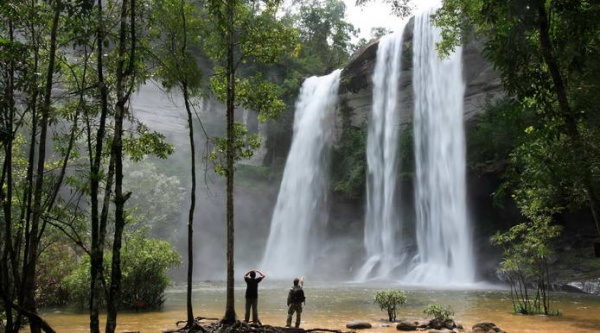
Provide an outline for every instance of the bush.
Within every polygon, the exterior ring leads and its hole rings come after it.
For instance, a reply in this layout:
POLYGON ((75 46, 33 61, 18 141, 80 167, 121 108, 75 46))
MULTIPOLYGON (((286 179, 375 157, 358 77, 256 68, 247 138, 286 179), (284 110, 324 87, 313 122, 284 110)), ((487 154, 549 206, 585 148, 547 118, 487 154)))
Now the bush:
POLYGON ((432 322, 430 325, 434 327, 443 327, 447 323, 453 321, 454 311, 448 305, 448 307, 437 304, 429 304, 423 311, 428 317, 433 317, 432 322))
POLYGON ((69 300, 70 290, 62 283, 65 276, 69 274, 76 268, 77 251, 66 245, 57 243, 53 243, 48 245, 40 255, 37 266, 36 285, 36 297, 37 305, 41 307, 62 306, 67 304, 69 300))
POLYGON ((164 292, 170 283, 170 279, 167 275, 169 268, 179 265, 182 262, 180 256, 169 242, 161 240, 144 238, 144 236, 138 234, 127 242, 122 258, 122 266, 123 274, 121 300, 121 308, 132 308, 136 309, 140 308, 157 309, 161 308, 164 302, 164 292))
POLYGON ((405 304, 407 298, 405 292, 398 290, 390 290, 386 291, 378 291, 375 296, 375 302, 379 305, 381 310, 386 310, 388 314, 389 321, 391 322, 396 321, 397 307, 405 304))
MULTIPOLYGON (((170 243, 162 240, 147 238, 142 234, 137 234, 127 240, 123 249, 121 260, 122 270, 121 292, 119 309, 160 309, 164 302, 164 293, 170 282, 167 272, 169 268, 180 264, 181 258, 170 243)), ((89 256, 86 256, 74 271, 65 278, 64 283, 67 289, 71 291, 70 299, 77 307, 84 308, 89 307, 90 265, 89 256)), ((110 264, 111 258, 107 254, 104 261, 104 277, 110 277, 110 264)), ((105 304, 105 299, 100 299, 101 304, 105 304)), ((107 280, 106 285, 111 283, 107 280)))

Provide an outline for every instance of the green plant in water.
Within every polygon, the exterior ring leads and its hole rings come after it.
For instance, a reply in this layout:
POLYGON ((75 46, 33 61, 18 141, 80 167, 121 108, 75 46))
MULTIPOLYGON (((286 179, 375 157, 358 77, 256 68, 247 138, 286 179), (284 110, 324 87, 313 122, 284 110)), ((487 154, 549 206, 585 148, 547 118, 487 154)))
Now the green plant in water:
POLYGON ((453 321, 454 316, 454 312, 450 306, 445 306, 438 304, 428 304, 423 311, 426 315, 433 318, 431 326, 437 327, 441 327, 446 326, 446 323, 453 321))
POLYGON ((388 314, 389 321, 392 322, 396 320, 397 310, 398 306, 405 304, 407 298, 405 292, 398 290, 388 290, 386 291, 378 291, 375 295, 375 301, 379 306, 381 310, 386 310, 388 314))

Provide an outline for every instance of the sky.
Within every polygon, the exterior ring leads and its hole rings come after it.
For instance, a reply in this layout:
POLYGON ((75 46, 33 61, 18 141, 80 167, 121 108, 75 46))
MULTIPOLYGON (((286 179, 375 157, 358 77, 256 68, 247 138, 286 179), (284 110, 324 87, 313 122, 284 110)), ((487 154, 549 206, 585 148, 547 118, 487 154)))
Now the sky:
MULTIPOLYGON (((346 18, 348 22, 353 24, 355 27, 360 29, 359 37, 368 40, 370 39, 371 28, 376 27, 384 27, 392 31, 401 26, 402 19, 391 14, 391 6, 382 0, 371 0, 365 5, 359 7, 355 6, 355 0, 343 0, 345 3, 347 8, 346 13, 346 18)), ((415 12, 428 8, 440 2, 440 0, 413 0, 416 6, 415 12)))

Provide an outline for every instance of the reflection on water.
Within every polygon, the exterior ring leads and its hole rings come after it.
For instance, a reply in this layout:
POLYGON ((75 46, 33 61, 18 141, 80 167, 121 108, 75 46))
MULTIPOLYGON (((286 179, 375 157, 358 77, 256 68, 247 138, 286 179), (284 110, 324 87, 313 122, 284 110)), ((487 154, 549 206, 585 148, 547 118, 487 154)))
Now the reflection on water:
MULTIPOLYGON (((491 321, 510 333, 556 332, 569 333, 600 332, 600 298, 587 295, 556 293, 552 294, 552 308, 561 310, 563 315, 559 317, 529 316, 514 315, 510 313, 512 307, 507 290, 487 287, 475 290, 426 290, 398 285, 394 283, 366 284, 331 282, 326 283, 307 281, 305 288, 307 302, 302 318, 302 328, 321 328, 347 330, 344 325, 351 320, 367 320, 373 324, 373 328, 364 332, 371 333, 388 333, 397 332, 394 326, 384 327, 387 314, 379 309, 373 302, 375 291, 393 288, 405 290, 408 298, 406 304, 400 308, 398 319, 411 318, 423 318, 422 310, 428 304, 435 303, 452 306, 456 314, 456 320, 464 324, 465 328, 469 328, 475 323, 481 321, 491 321)), ((185 288, 175 288, 168 291, 164 310, 155 312, 129 313, 120 313, 118 319, 119 325, 116 331, 135 330, 143 332, 161 332, 165 329, 175 328, 175 321, 185 320, 185 288)), ((264 325, 284 326, 286 317, 286 296, 291 283, 279 281, 266 280, 259 286, 259 317, 264 325)), ((194 290, 195 316, 220 318, 224 314, 225 300, 225 283, 208 282, 196 285, 194 290)), ((62 333, 89 332, 87 313, 76 313, 63 310, 48 309, 42 313, 56 331, 62 333)), ((243 318, 243 301, 245 286, 239 280, 236 286, 236 309, 238 317, 243 318)))

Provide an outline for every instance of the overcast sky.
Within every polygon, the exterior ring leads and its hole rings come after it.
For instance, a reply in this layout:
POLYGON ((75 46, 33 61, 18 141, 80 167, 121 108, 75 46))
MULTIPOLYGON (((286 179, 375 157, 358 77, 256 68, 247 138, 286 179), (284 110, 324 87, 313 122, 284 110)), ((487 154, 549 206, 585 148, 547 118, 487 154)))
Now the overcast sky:
MULTIPOLYGON (((384 27, 393 31, 401 26, 402 19, 399 18, 391 14, 391 7, 382 0, 370 0, 366 5, 359 7, 355 6, 356 0, 344 0, 347 6, 346 17, 348 22, 352 23, 355 27, 360 29, 360 37, 369 40, 370 36, 371 28, 376 27, 384 27)), ((417 7, 417 11, 427 8, 439 3, 441 0, 413 0, 413 2, 417 7)))

